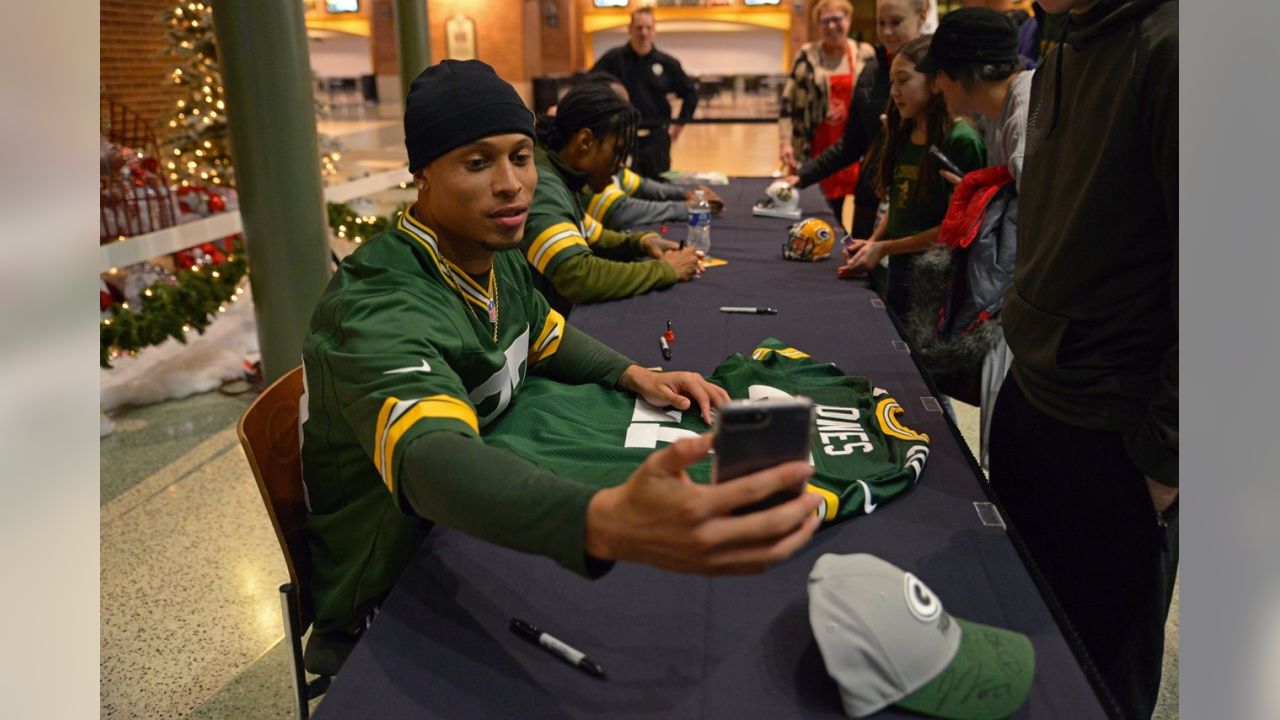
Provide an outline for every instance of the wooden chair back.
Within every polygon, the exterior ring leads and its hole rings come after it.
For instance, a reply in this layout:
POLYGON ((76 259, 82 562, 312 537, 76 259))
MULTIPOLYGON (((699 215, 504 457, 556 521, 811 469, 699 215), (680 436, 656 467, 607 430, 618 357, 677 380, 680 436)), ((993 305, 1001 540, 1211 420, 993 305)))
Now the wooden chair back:
POLYGON ((299 405, 303 391, 303 368, 299 366, 284 375, 259 395, 241 417, 237 426, 238 435, 259 489, 286 561, 291 581, 299 592, 299 628, 305 631, 313 619, 310 590, 311 580, 310 554, 305 529, 307 514, 300 455, 299 405))

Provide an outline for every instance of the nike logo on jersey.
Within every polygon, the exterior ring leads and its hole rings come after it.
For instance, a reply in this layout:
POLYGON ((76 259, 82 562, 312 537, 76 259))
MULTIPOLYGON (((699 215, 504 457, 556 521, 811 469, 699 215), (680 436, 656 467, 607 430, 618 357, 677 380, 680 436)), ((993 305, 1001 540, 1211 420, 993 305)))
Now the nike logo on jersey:
POLYGON ((862 487, 864 494, 864 513, 869 514, 879 506, 873 502, 871 492, 868 485, 862 480, 855 481, 862 487))
POLYGON ((415 372, 429 373, 431 372, 431 368, 428 362, 425 359, 421 361, 421 366, 412 366, 385 371, 384 374, 403 374, 415 372))

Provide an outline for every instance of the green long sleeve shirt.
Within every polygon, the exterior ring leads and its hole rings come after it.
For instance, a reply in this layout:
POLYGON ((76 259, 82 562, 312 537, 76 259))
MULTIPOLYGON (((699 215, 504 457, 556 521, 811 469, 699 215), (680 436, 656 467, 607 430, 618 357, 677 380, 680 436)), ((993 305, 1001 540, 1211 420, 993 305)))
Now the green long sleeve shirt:
POLYGON ((648 259, 632 261, 645 255, 640 241, 644 233, 631 233, 608 230, 583 210, 579 195, 586 183, 586 176, 573 170, 557 154, 539 147, 534 150, 539 180, 526 224, 522 250, 533 269, 535 286, 545 294, 556 309, 565 312, 573 305, 624 298, 673 285, 677 279, 674 268, 664 261, 648 259))
POLYGON ((434 231, 406 213, 392 230, 373 237, 342 262, 315 310, 303 349, 302 468, 308 506, 307 532, 313 575, 311 591, 317 632, 351 632, 367 609, 389 591, 435 521, 523 551, 546 555, 575 571, 591 574, 593 567, 583 552, 585 512, 593 492, 482 443, 481 431, 506 410, 529 373, 573 383, 616 384, 631 361, 569 326, 533 287, 527 263, 517 251, 496 252, 488 278, 473 278, 441 256, 434 231))

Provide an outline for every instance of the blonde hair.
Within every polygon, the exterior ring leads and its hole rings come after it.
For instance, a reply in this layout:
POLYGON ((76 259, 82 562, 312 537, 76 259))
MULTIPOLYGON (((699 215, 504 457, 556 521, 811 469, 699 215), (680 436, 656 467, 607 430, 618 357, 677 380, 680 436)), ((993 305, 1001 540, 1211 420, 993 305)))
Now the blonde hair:
POLYGON ((814 6, 812 12, 812 20, 817 24, 824 9, 832 7, 843 10, 848 18, 852 19, 854 12, 854 7, 849 0, 819 0, 814 6))

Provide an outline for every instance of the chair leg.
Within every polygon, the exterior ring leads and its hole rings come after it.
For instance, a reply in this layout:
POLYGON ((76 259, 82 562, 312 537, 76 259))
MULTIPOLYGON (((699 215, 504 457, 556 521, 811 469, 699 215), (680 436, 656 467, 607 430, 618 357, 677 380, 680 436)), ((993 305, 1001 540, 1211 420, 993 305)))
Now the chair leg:
POLYGON ((299 720, 307 720, 309 716, 309 703, 310 695, 304 671, 301 635, 301 628, 297 627, 296 620, 299 615, 299 601, 297 589, 289 582, 279 587, 281 597, 285 640, 289 654, 291 677, 295 710, 294 716, 299 720))

